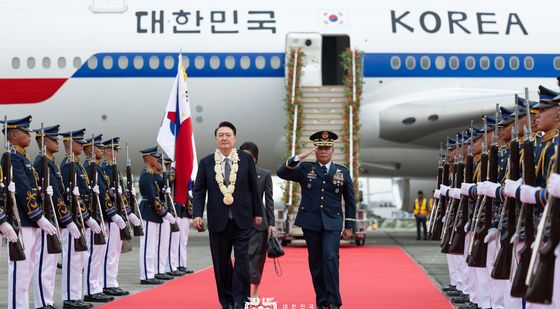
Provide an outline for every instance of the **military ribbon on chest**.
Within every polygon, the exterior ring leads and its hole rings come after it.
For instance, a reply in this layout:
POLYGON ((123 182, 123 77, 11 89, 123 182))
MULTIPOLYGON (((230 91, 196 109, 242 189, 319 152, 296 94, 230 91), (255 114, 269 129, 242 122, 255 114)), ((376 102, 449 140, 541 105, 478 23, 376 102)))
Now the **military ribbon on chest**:
POLYGON ((342 171, 343 170, 337 169, 336 170, 333 176, 333 184, 337 186, 341 186, 344 182, 344 175, 342 171))

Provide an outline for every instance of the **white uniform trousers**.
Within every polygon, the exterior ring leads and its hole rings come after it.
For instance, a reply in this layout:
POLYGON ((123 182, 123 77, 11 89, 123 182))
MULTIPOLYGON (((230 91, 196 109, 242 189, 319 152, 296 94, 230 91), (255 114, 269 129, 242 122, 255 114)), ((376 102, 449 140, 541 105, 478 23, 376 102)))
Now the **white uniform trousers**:
POLYGON ((57 263, 60 254, 49 254, 47 248, 47 234, 40 230, 41 238, 39 250, 37 250, 37 264, 33 275, 34 295, 34 302, 35 308, 40 308, 49 305, 54 305, 54 293, 56 278, 57 263))
MULTIPOLYGON (((522 304, 522 298, 515 298, 511 296, 512 281, 508 280, 506 280, 506 288, 504 292, 504 307, 508 309, 521 309, 523 305, 522 304)), ((519 258, 519 252, 522 248, 524 246, 524 242, 520 241, 517 245, 515 249, 516 249, 516 253, 513 259, 512 264, 512 268, 511 277, 513 281, 514 276, 516 271, 519 258)))
POLYGON ((499 251, 500 245, 500 241, 499 237, 488 243, 487 258, 486 268, 489 280, 489 288, 492 309, 504 309, 504 292, 506 288, 506 280, 497 280, 492 278, 491 275, 493 267, 494 262, 499 251))
POLYGON ((168 271, 173 271, 180 267, 186 267, 187 263, 187 248, 189 232, 190 224, 188 218, 176 218, 180 228, 180 231, 175 233, 170 233, 171 238, 169 252, 168 271))
POLYGON ((84 253, 84 271, 83 275, 84 283, 84 295, 91 295, 103 292, 103 274, 100 270, 103 268, 106 249, 106 245, 95 245, 93 239, 94 233, 88 228, 86 235, 86 241, 88 245, 88 251, 84 253))
POLYGON ((450 285, 457 286, 457 278, 456 271, 455 260, 452 255, 446 254, 446 256, 448 267, 450 281, 450 285))
POLYGON ((105 223, 107 234, 106 241, 107 241, 105 253, 104 258, 104 263, 103 274, 104 278, 103 285, 104 288, 115 287, 119 286, 117 279, 118 275, 118 271, 120 258, 122 245, 122 241, 120 237, 120 230, 115 222, 105 223))
POLYGON ((75 241, 66 228, 62 229, 62 247, 63 251, 62 258, 62 300, 78 300, 82 299, 82 274, 84 259, 84 252, 75 252, 74 247, 75 241))
POLYGON ((158 245, 157 250, 157 255, 156 268, 157 274, 164 274, 169 270, 167 265, 169 261, 170 236, 170 225, 168 222, 164 222, 159 225, 158 245))
POLYGON ((22 261, 9 261, 8 274, 8 308, 12 309, 21 308, 29 308, 29 288, 36 265, 37 259, 37 252, 40 248, 41 240, 41 231, 39 228, 31 227, 21 227, 20 240, 24 248, 26 259, 22 261))
POLYGON ((142 220, 143 227, 144 231, 144 235, 140 239, 139 257, 140 277, 141 280, 149 279, 153 279, 155 275, 155 267, 157 256, 157 250, 159 234, 159 226, 162 224, 144 220, 142 220))
POLYGON ((462 292, 469 295, 469 299, 473 302, 474 278, 473 280, 472 275, 473 271, 468 266, 466 262, 466 257, 467 259, 470 237, 468 232, 465 237, 465 241, 464 252, 460 259, 461 263, 460 269, 464 282, 464 289, 462 292))

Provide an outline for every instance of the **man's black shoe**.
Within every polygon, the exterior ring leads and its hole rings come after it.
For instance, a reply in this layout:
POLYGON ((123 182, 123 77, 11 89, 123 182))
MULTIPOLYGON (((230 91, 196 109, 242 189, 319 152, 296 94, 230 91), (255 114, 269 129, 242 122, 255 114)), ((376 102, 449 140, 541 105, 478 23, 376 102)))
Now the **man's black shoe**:
POLYGON ((457 290, 456 287, 457 286, 449 285, 447 287, 443 287, 442 290, 442 291, 446 292, 449 291, 453 291, 457 290))
POLYGON ((159 279, 153 278, 149 279, 142 279, 140 282, 140 284, 145 285, 158 285, 163 283, 164 281, 159 279))
POLYGON ((166 274, 157 274, 156 273, 155 278, 162 280, 170 280, 174 278, 175 277, 170 276, 166 274))
POLYGON ((449 291, 444 293, 449 297, 454 297, 463 296, 464 294, 462 292, 458 291, 449 291))
POLYGON ((176 277, 185 275, 186 273, 177 269, 177 270, 165 273, 168 274, 166 275, 175 276, 176 277))
POLYGON ((113 296, 123 296, 128 295, 131 293, 129 292, 124 290, 119 287, 110 287, 108 288, 104 288, 103 291, 105 294, 113 296))
POLYGON ((182 267, 178 267, 177 269, 185 273, 186 274, 191 274, 195 271, 185 268, 187 267, 180 266, 182 267))
POLYGON ((91 302, 106 302, 113 301, 115 297, 107 295, 103 293, 97 293, 95 294, 89 295, 85 295, 84 297, 84 301, 91 302))
POLYGON ((470 299, 467 297, 459 296, 461 297, 452 297, 451 300, 453 303, 461 304, 470 302, 470 299))
POLYGON ((63 303, 63 308, 74 309, 88 309, 93 307, 93 305, 85 302, 81 300, 65 300, 63 303))

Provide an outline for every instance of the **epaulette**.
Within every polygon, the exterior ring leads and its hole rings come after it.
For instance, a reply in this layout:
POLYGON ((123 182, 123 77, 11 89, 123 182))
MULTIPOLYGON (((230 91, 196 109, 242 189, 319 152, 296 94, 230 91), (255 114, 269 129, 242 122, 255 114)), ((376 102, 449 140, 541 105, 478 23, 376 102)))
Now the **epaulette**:
POLYGON ((345 169, 349 169, 347 167, 342 164, 336 163, 335 162, 335 166, 341 167, 345 169))

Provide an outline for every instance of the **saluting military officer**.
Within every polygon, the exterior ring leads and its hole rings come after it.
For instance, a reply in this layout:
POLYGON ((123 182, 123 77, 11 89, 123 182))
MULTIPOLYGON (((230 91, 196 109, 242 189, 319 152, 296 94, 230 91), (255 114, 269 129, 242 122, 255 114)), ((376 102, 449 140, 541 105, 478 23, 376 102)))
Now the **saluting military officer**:
MULTIPOLYGON (((13 182, 8 185, 8 190, 15 194, 21 227, 20 240, 24 248, 26 259, 22 261, 9 261, 8 280, 8 308, 29 308, 28 290, 37 261, 37 252, 40 248, 41 236, 41 231, 53 236, 56 232, 56 227, 46 219, 42 210, 36 200, 38 192, 37 175, 29 159, 26 149, 30 144, 30 124, 33 117, 29 116, 19 119, 7 121, 6 128, 2 130, 12 147, 10 159, 13 173, 13 182)), ((49 186, 48 191, 53 190, 49 186)))
POLYGON ((350 239, 355 223, 356 210, 353 181, 347 168, 331 161, 334 152, 333 145, 338 137, 335 133, 327 131, 319 131, 310 137, 316 147, 289 159, 286 163, 279 167, 277 174, 282 179, 299 182, 302 190, 301 201, 295 223, 302 228, 307 245, 309 266, 316 295, 317 308, 339 309, 342 304, 339 288, 339 249, 340 237, 344 221, 343 239, 350 239), (317 162, 301 162, 314 152, 317 162), (344 199, 344 214, 342 210, 342 199, 344 199))

